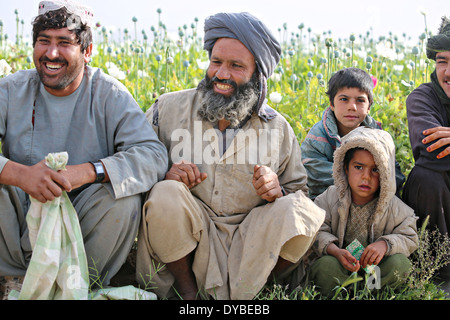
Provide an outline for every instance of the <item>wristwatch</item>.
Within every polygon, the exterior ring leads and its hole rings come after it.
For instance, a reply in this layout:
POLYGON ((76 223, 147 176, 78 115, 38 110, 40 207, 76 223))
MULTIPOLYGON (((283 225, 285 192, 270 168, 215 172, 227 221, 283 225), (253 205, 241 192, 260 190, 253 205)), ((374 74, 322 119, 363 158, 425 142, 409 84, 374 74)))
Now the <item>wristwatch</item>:
POLYGON ((90 161, 90 162, 94 167, 96 174, 96 178, 94 183, 98 183, 102 182, 105 178, 105 173, 103 165, 101 161, 98 161, 94 162, 90 161))

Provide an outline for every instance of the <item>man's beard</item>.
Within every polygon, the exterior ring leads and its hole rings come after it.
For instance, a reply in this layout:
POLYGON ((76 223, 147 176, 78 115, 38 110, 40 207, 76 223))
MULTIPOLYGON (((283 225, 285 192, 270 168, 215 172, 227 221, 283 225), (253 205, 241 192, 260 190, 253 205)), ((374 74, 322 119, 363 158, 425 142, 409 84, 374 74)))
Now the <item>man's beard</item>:
POLYGON ((39 61, 39 65, 36 69, 40 78, 41 82, 47 87, 51 89, 58 90, 64 89, 72 83, 76 78, 80 72, 83 72, 85 66, 84 61, 81 55, 78 61, 74 61, 70 66, 65 59, 62 58, 51 60, 46 57, 42 57, 39 61), (61 75, 57 78, 52 77, 45 74, 42 69, 45 68, 44 62, 63 63, 67 66, 66 73, 61 75))
POLYGON ((211 79, 206 75, 204 80, 198 85, 198 89, 203 95, 202 104, 198 112, 201 119, 205 121, 209 121, 213 123, 223 119, 230 122, 230 127, 235 128, 248 116, 254 112, 259 100, 259 83, 256 71, 247 83, 239 86, 232 80, 220 80, 215 76, 211 79), (226 83, 231 85, 235 88, 233 94, 229 97, 214 92, 214 82, 226 83))

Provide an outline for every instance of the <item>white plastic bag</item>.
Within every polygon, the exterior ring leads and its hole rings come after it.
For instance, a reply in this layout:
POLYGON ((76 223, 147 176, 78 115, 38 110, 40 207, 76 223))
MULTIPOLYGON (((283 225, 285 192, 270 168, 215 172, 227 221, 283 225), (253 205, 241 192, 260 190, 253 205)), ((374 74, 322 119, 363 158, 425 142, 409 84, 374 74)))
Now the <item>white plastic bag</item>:
MULTIPOLYGON (((77 214, 65 191, 62 195, 50 202, 42 203, 32 198, 30 207, 26 219, 28 225, 30 242, 33 250, 32 256, 26 273, 20 294, 18 298, 26 300, 33 299, 56 299, 73 300, 88 299, 89 279, 89 274, 83 240, 77 214)), ((67 152, 49 154, 45 159, 47 165, 54 170, 64 170, 68 160, 67 152)))
MULTIPOLYGON (((32 299, 47 300, 124 300, 157 300, 156 294, 130 286, 100 289, 89 294, 89 274, 85 250, 77 213, 66 193, 64 191, 62 196, 44 204, 32 198, 31 203, 26 219, 28 225, 30 241, 33 251, 20 293, 13 291, 8 296, 8 300, 28 300, 32 299)), ((68 160, 67 152, 49 154, 45 159, 46 165, 55 170, 64 170, 68 160)))

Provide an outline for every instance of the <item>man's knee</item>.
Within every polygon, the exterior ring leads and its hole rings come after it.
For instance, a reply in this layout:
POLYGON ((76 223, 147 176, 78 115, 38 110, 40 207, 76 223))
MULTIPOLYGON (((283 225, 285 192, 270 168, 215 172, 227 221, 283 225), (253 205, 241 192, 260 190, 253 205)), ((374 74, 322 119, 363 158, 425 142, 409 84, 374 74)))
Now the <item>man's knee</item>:
POLYGON ((155 184, 150 192, 148 197, 144 205, 144 211, 147 221, 154 221, 162 218, 168 221, 176 221, 179 215, 186 212, 185 206, 188 198, 191 196, 189 190, 184 183, 172 180, 165 180, 155 184))
POLYGON ((127 216, 134 220, 139 218, 139 214, 141 210, 142 203, 142 199, 141 195, 134 195, 123 198, 113 200, 114 204, 109 211, 111 212, 115 212, 121 216, 127 216))
POLYGON ((140 221, 140 216, 142 205, 142 196, 139 194, 117 199, 115 199, 108 189, 104 186, 100 184, 96 184, 91 186, 85 190, 78 197, 73 200, 73 204, 80 218, 80 224, 85 231, 88 231, 96 226, 104 225, 106 223, 115 222, 112 224, 117 227, 121 224, 123 229, 133 228, 137 228, 140 221))
POLYGON ((164 202, 165 207, 166 206, 175 201, 168 201, 171 199, 176 199, 185 194, 191 192, 184 183, 173 180, 164 180, 155 184, 150 191, 148 198, 152 203, 164 202))

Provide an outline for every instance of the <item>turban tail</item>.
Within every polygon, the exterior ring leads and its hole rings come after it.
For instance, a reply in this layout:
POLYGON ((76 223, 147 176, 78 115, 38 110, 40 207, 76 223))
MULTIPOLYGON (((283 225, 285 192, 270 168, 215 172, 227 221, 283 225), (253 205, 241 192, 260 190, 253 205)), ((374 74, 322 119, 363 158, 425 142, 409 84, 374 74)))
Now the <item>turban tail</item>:
POLYGON ((204 49, 208 51, 209 55, 211 56, 212 49, 217 39, 222 38, 231 38, 236 39, 243 43, 254 56, 258 69, 266 78, 270 77, 279 62, 281 53, 281 46, 271 33, 269 29, 260 21, 249 13, 221 13, 208 17, 205 21, 205 28, 204 49))
POLYGON ((434 36, 429 38, 427 42, 427 56, 429 59, 436 60, 436 56, 437 52, 441 52, 450 51, 450 21, 447 17, 443 17, 441 26, 438 34, 434 36))

